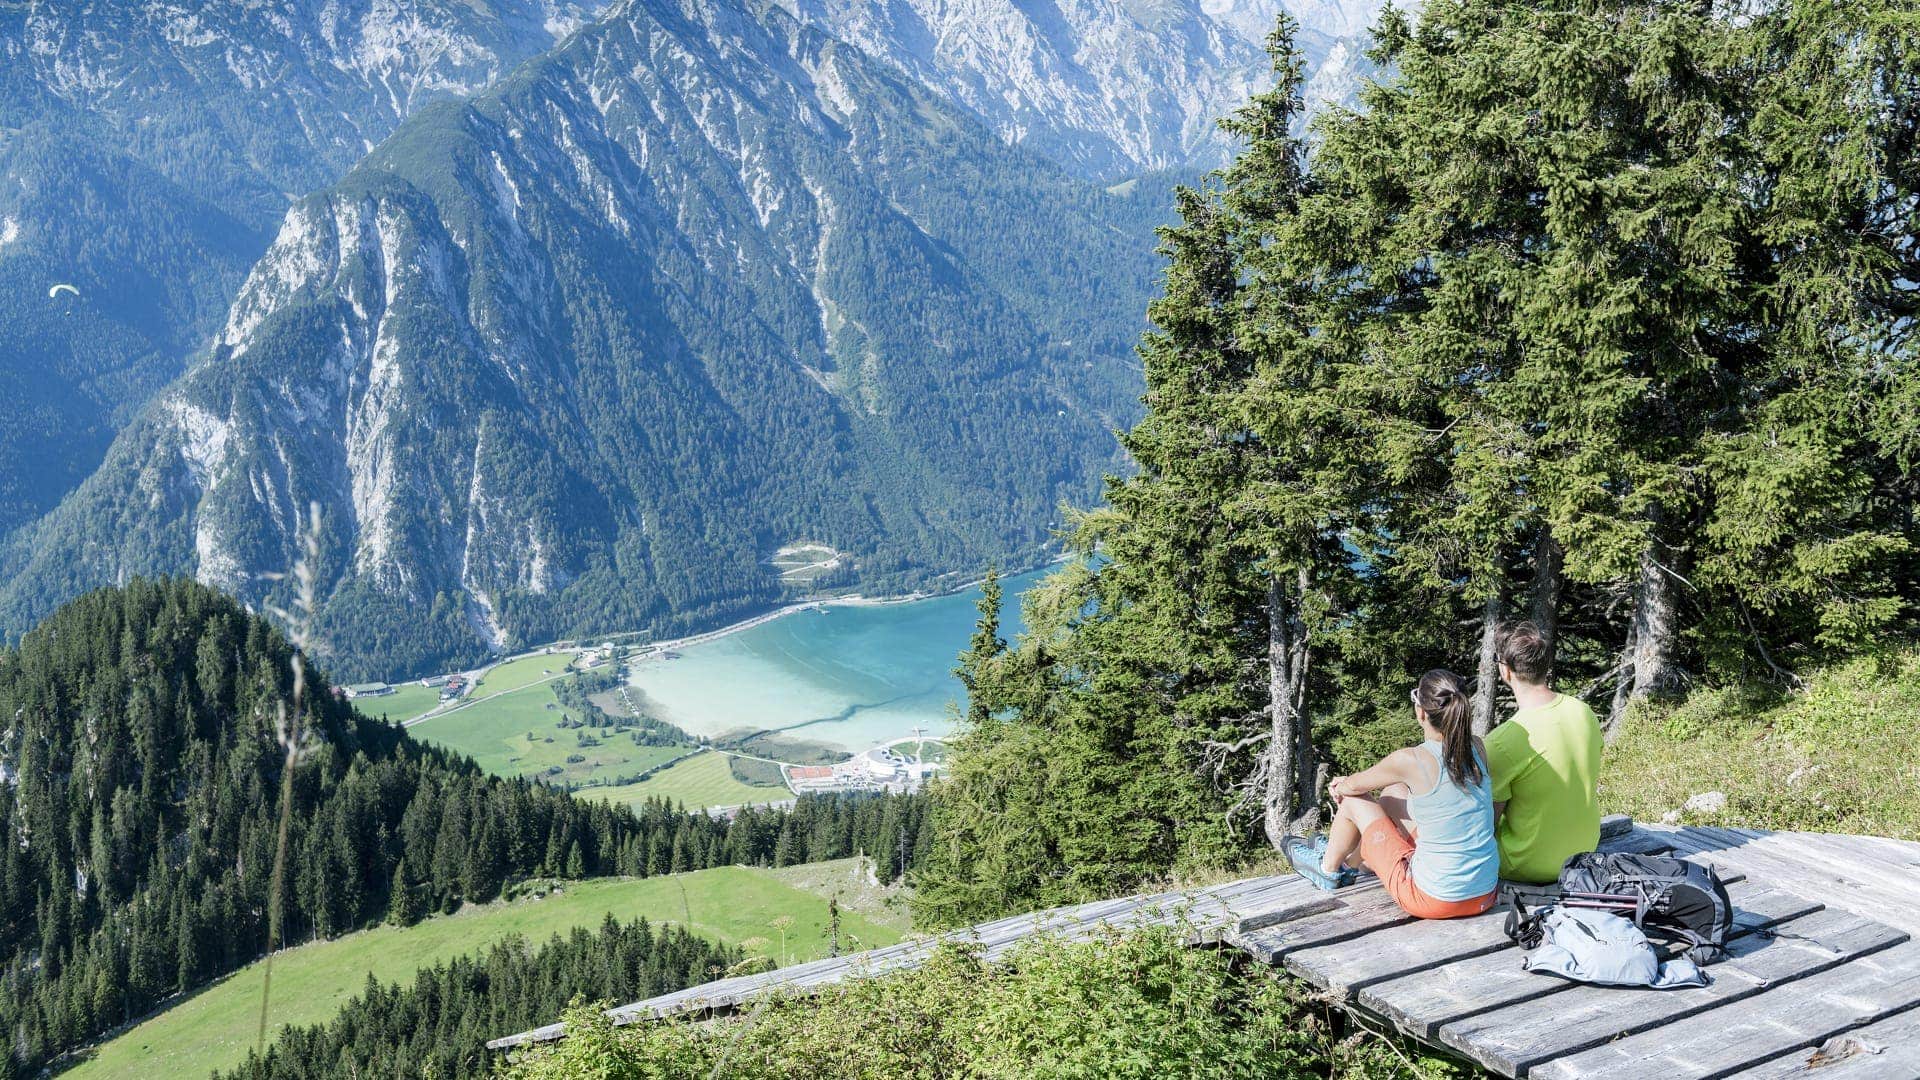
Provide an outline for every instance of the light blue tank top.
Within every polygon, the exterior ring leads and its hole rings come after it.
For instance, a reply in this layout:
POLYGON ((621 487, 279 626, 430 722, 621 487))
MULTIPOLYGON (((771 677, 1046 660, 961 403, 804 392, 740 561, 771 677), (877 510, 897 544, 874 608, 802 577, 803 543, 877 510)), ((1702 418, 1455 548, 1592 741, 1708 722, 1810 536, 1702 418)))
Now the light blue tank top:
POLYGON ((1479 782, 1469 789, 1456 785, 1445 768, 1442 744, 1430 740, 1422 744, 1438 766, 1439 780, 1429 793, 1409 797, 1408 808, 1418 832, 1410 869, 1415 885, 1436 900, 1463 900, 1481 897, 1498 886, 1499 858, 1495 836, 1490 782, 1487 765, 1476 749, 1475 758, 1481 773, 1479 782))

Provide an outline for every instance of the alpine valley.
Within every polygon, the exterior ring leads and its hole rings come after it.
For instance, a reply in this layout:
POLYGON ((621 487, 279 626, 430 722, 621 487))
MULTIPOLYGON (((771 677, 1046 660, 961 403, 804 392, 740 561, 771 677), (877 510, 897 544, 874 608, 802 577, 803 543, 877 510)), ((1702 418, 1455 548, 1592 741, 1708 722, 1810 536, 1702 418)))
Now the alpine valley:
POLYGON ((854 554, 866 584, 1038 554, 1058 503, 1089 498, 1136 385, 1125 364, 1151 267, 1139 241, 1159 204, 1115 198, 1015 149, 934 94, 780 11, 631 2, 478 98, 426 109, 337 184, 298 203, 237 297, 209 357, 120 434, 100 471, 14 545, 4 602, 11 625, 24 628, 80 588, 132 574, 186 571, 256 602, 275 592, 265 576, 291 565, 305 508, 320 507, 323 637, 333 671, 384 675, 584 628, 677 626, 780 596, 766 558, 787 541, 815 540, 854 554))
MULTIPOLYGON (((108 4, 0 9, 7 117, 0 117, 0 332, 23 345, 0 363, 9 406, 0 474, 0 632, 16 637, 72 595, 136 575, 189 574, 261 605, 282 606, 303 520, 318 507, 321 653, 336 677, 394 677, 572 633, 695 628, 793 595, 769 560, 784 545, 822 544, 843 555, 814 587, 896 592, 1044 556, 1063 503, 1086 503, 1123 459, 1110 433, 1137 414, 1140 377, 1131 350, 1156 267, 1150 231, 1170 215, 1169 186, 1221 161, 1228 145, 1212 121, 1272 75, 1259 43, 1278 10, 1079 2, 1062 6, 630 1, 607 8, 529 0, 514 4, 108 4)), ((1343 97, 1356 77, 1360 16, 1329 6, 1302 12, 1319 97, 1343 97)))

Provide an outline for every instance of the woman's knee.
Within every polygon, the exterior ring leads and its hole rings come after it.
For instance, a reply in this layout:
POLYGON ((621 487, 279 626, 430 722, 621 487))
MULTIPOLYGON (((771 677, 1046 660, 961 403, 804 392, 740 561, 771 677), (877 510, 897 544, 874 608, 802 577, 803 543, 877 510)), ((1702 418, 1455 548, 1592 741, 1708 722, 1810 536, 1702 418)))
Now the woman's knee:
POLYGON ((1338 809, 1338 814, 1345 817, 1363 829, 1368 825, 1386 815, 1378 803, 1366 796, 1351 796, 1342 800, 1338 809))

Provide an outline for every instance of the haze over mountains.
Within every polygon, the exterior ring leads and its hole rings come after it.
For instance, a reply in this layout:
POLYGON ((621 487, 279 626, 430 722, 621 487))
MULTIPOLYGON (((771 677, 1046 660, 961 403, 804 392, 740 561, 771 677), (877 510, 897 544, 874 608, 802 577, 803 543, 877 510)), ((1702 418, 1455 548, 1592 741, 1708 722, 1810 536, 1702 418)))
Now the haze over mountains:
MULTIPOLYGON (((311 500, 323 507, 326 641, 342 675, 386 675, 576 630, 687 626, 782 596, 766 555, 796 539, 828 542, 855 556, 842 584, 891 589, 1041 550, 1061 503, 1089 499, 1139 391, 1130 351, 1154 269, 1146 237, 1166 211, 1163 181, 1116 195, 1102 185, 1149 171, 1211 167, 1227 150, 1210 124, 1263 77, 1262 14, 1242 5, 1073 3, 1041 9, 1000 3, 621 2, 602 14, 565 2, 403 5, 362 3, 24 5, 0 12, 0 335, 20 345, 0 364, 0 532, 0 629, 15 635, 74 593, 136 573, 189 572, 260 602, 292 559, 298 516, 311 500), (82 295, 47 296, 63 280, 82 295)), ((1351 86, 1356 6, 1322 5, 1302 33, 1325 87, 1351 86)))
MULTIPOLYGON (((1230 148, 1214 122, 1272 80, 1264 43, 1281 10, 1273 0, 1137 0, 1069 0, 1056 4, 1017 3, 1013 0, 778 0, 782 6, 937 89, 972 111, 1009 142, 1033 150, 1091 179, 1116 179, 1152 170, 1215 166, 1230 148)), ((1298 42, 1315 76, 1310 99, 1342 98, 1351 93, 1367 16, 1377 4, 1319 0, 1298 5, 1302 24, 1298 42)))
POLYGON ((404 4, 366 0, 183 3, 131 0, 119 3, 0 3, 0 335, 9 353, 0 371, 0 532, 42 513, 97 465, 116 429, 207 342, 237 287, 295 197, 335 180, 422 103, 479 90, 586 19, 596 6, 564 0, 404 4), (72 283, 81 295, 49 298, 50 286, 72 283))

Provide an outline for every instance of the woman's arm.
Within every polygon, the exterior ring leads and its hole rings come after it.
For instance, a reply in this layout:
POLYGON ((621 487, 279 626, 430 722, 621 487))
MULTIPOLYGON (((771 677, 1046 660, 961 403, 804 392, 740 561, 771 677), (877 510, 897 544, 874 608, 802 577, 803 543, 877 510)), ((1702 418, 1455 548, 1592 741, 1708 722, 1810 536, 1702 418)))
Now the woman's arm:
POLYGON ((1406 765, 1407 750, 1403 749, 1390 753, 1370 768, 1351 776, 1334 778, 1329 784, 1329 793, 1336 799, 1370 793, 1398 783, 1407 784, 1409 780, 1406 765))

